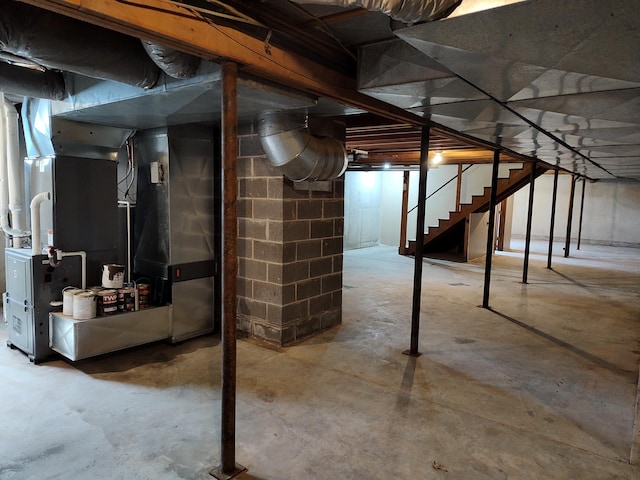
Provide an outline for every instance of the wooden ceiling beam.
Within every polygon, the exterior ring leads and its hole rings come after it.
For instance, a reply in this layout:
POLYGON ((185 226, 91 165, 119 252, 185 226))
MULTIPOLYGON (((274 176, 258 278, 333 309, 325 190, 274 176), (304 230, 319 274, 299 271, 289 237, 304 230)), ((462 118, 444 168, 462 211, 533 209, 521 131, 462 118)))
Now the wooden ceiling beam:
MULTIPOLYGON (((387 163, 394 165, 419 165, 420 159, 420 152, 396 152, 392 153, 370 153, 366 156, 359 156, 356 163, 360 164, 379 165, 387 163)), ((492 163, 493 159, 493 150, 476 149, 472 150, 442 151, 442 160, 439 164, 443 165, 450 164, 477 164, 492 163)), ((523 160, 514 158, 506 152, 501 153, 501 161, 506 162, 520 162, 523 160)), ((437 153, 434 151, 430 151, 429 158, 433 158, 437 153)))

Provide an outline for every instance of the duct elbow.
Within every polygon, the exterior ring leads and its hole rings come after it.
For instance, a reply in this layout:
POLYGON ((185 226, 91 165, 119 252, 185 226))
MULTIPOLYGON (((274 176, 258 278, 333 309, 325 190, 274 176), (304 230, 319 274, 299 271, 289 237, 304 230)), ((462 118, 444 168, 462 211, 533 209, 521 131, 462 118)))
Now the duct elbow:
POLYGON ((313 135, 309 132, 304 117, 280 113, 269 113, 259 116, 259 135, 261 144, 270 162, 281 170, 285 176, 294 182, 324 180, 332 180, 343 174, 346 169, 348 162, 347 154, 344 145, 336 139, 329 137, 321 137, 313 135))
POLYGON ((177 79, 192 78, 196 73, 201 61, 200 58, 150 41, 142 40, 142 44, 145 50, 154 63, 163 71, 168 75, 177 79))

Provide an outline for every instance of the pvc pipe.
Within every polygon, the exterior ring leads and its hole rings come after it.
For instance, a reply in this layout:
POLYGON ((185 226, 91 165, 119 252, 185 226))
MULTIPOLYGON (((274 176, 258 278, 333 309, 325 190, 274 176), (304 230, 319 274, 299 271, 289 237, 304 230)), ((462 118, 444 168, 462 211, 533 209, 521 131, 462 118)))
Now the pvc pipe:
POLYGON ((86 265, 86 251, 81 251, 63 252, 59 251, 59 253, 62 258, 70 256, 81 256, 82 282, 82 290, 86 289, 86 270, 87 272, 86 265))
POLYGON ((33 197, 30 204, 31 218, 32 242, 32 255, 38 255, 42 254, 42 250, 40 234, 40 204, 44 201, 50 199, 50 192, 41 192, 33 197))
POLYGON ((131 242, 130 223, 130 214, 131 202, 127 200, 119 200, 118 204, 126 205, 126 211, 127 215, 126 219, 127 223, 127 283, 131 283, 131 247, 130 240, 131 242))
MULTIPOLYGON (((14 206, 17 210, 15 215, 12 215, 14 226, 9 226, 8 217, 10 209, 9 208, 10 184, 13 184, 13 191, 17 190, 22 194, 22 189, 18 186, 19 182, 10 180, 8 164, 10 163, 14 164, 19 157, 17 144, 18 140, 17 125, 17 113, 12 105, 0 93, 0 211, 0 228, 8 235, 16 237, 24 237, 30 234, 19 227, 19 211, 24 207, 17 201, 14 206), (12 109, 15 114, 15 118, 9 118, 12 114, 12 109)), ((13 165, 10 172, 15 175, 20 169, 13 165)), ((11 196, 15 201, 16 194, 11 196)))
POLYGON ((8 206, 11 213, 12 223, 13 227, 18 230, 25 230, 24 206, 24 164, 20 156, 19 149, 19 131, 18 127, 19 121, 18 113, 13 105, 5 98, 4 101, 5 125, 7 152, 7 173, 9 202, 8 206))

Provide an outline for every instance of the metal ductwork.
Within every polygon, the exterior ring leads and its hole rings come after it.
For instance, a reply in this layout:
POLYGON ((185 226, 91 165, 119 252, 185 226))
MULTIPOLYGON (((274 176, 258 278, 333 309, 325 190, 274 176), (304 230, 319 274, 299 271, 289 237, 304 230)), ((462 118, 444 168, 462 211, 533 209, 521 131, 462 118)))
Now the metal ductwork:
POLYGON ((180 79, 187 78, 191 78, 195 75, 201 60, 200 58, 150 41, 142 40, 142 45, 149 56, 160 69, 173 78, 180 79))
POLYGON ((99 79, 116 81, 144 88, 150 88, 156 83, 160 73, 159 69, 146 53, 139 40, 119 33, 14 1, 2 1, 2 13, 0 17, 0 50, 35 62, 50 69, 67 71, 99 79))
POLYGON ((338 177, 346 170, 348 159, 344 145, 339 141, 330 137, 320 137, 311 134, 308 128, 306 116, 287 113, 263 113, 259 119, 259 135, 262 147, 271 163, 280 169, 286 177, 295 182, 303 181, 332 180, 338 177))
POLYGON ((386 14, 395 20, 407 23, 429 22, 444 18, 451 14, 463 0, 292 0, 296 3, 303 4, 318 4, 340 6, 346 8, 352 8, 356 7, 365 8, 372 11, 377 11, 386 14))
POLYGON ((33 98, 24 98, 21 113, 27 156, 34 158, 63 155, 84 158, 117 160, 118 152, 126 140, 133 134, 133 130, 124 128, 80 122, 52 115, 51 101, 45 99, 33 98))
POLYGON ((42 98, 56 100, 62 100, 65 95, 65 84, 63 75, 57 72, 49 71, 42 72, 26 68, 16 66, 0 61, 0 91, 21 97, 25 96, 29 97, 42 98))

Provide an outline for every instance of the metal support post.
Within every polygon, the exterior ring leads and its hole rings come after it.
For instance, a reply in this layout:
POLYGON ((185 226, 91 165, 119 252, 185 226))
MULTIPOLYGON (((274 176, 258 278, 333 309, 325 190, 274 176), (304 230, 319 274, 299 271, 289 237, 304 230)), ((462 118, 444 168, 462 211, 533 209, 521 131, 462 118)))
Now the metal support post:
POLYGON ((528 279, 528 273, 530 250, 531 237, 532 221, 535 185, 535 176, 537 164, 534 162, 531 168, 530 177, 530 183, 529 196, 527 220, 525 247, 524 257, 523 276, 522 282, 526 284, 528 279))
POLYGON ((238 148, 237 125, 237 64, 230 62, 222 64, 222 147, 223 179, 223 290, 224 294, 222 328, 222 387, 221 410, 221 464, 209 473, 216 478, 228 480, 247 469, 235 463, 236 380, 236 319, 237 269, 237 201, 238 187, 237 164, 238 148))
POLYGON ((414 269, 414 283, 412 313, 411 336, 410 349, 403 352, 404 354, 412 356, 419 356, 418 346, 419 334, 422 284, 422 276, 424 241, 426 203, 429 143, 430 133, 430 127, 424 126, 421 132, 421 145, 418 198, 418 205, 416 235, 416 245, 414 269))
POLYGON ((463 170, 462 163, 458 164, 458 168, 456 180, 456 190, 455 211, 458 212, 461 210, 461 196, 462 180, 463 170))
POLYGON ((485 269, 483 304, 483 308, 489 309, 490 282, 491 272, 492 257, 494 245, 495 212, 497 201, 497 191, 498 175, 500 154, 500 150, 495 150, 494 153, 492 174, 491 189, 488 232, 487 237, 487 243, 485 269))
POLYGON ((581 195, 581 199, 579 219, 579 226, 577 244, 576 250, 580 250, 582 232, 583 214, 585 194, 586 182, 586 178, 583 178, 583 182, 581 195))
POLYGON ((552 268, 552 259, 553 245, 554 235, 555 219, 556 207, 557 191, 559 170, 556 168, 554 171, 554 176, 553 189, 551 211, 549 243, 548 251, 547 268, 550 269, 552 268))
POLYGON ((572 225, 573 210, 576 179, 576 175, 572 175, 569 198, 569 204, 567 224, 565 244, 564 253, 564 257, 568 257, 570 252, 571 229, 572 225))

